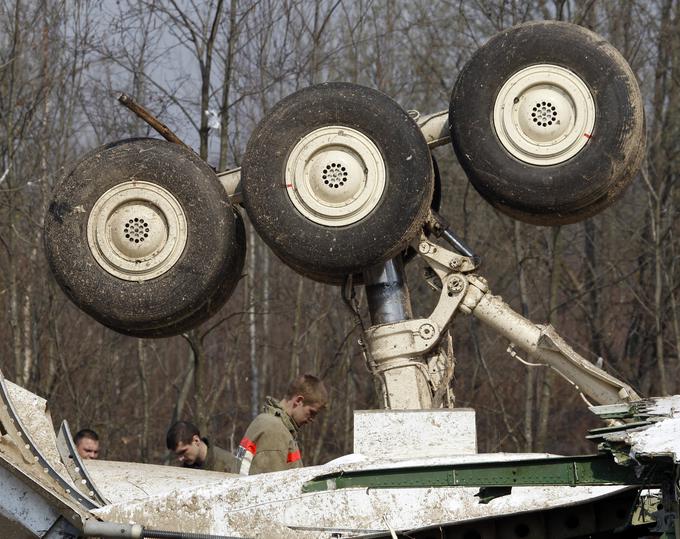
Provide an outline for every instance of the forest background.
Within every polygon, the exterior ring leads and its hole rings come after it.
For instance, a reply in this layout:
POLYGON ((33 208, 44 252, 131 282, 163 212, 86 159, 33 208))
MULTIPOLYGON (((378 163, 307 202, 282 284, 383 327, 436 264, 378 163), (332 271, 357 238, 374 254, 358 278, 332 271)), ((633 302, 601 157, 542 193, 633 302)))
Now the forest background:
MULTIPOLYGON (((340 289, 302 278, 277 260, 248 224, 245 275, 225 307, 207 323, 183 336, 149 341, 126 337, 101 326, 73 306, 52 279, 42 249, 43 216, 54 187, 66 167, 93 147, 122 138, 157 135, 115 101, 119 91, 134 96, 220 171, 238 165, 251 131, 278 100, 298 89, 324 81, 343 80, 374 87, 393 97, 405 108, 428 113, 446 109, 456 75, 475 49, 498 30, 529 20, 563 19, 593 29, 614 44, 629 62, 640 83, 646 107, 647 153, 641 172, 620 202, 586 222, 553 228, 525 225, 498 213, 471 188, 448 145, 435 151, 443 177, 443 214, 482 258, 480 273, 488 278, 491 290, 537 323, 551 322, 583 356, 633 385, 643 396, 680 392, 678 377, 680 338, 677 186, 680 172, 680 2, 676 0, 211 0, 119 1, 1 0, 0 5, 0 303, 0 366, 4 376, 48 399, 55 423, 67 418, 73 431, 87 426, 101 433, 104 458, 159 463, 168 460, 163 435, 175 418, 193 419, 215 444, 233 449, 266 395, 281 396, 289 379, 298 372, 315 372, 325 379, 332 394, 329 408, 302 436, 306 464, 323 462, 352 450, 352 412, 379 405, 357 341, 361 332, 340 297, 340 289)), ((506 354, 507 342, 464 316, 454 323, 456 406, 476 408, 479 450, 574 452, 596 450, 583 437, 587 428, 599 426, 574 388, 545 368, 528 368, 506 354)), ((422 264, 410 263, 408 270, 415 310, 423 315, 433 306, 433 292, 421 283, 422 264)))

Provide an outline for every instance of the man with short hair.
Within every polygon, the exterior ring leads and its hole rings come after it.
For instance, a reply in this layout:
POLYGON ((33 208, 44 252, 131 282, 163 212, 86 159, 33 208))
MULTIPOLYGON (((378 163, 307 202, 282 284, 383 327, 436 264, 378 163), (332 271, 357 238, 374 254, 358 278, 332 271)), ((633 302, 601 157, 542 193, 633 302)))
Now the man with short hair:
POLYGON ((173 452, 184 467, 231 473, 235 470, 235 458, 231 453, 215 445, 211 445, 208 439, 200 436, 198 428, 192 423, 185 421, 178 421, 171 426, 166 435, 166 447, 173 452))
POLYGON ((247 475, 298 468, 303 466, 300 449, 297 442, 299 428, 313 421, 319 412, 323 410, 328 401, 328 393, 321 379, 309 374, 302 374, 290 383, 284 398, 278 401, 271 397, 267 397, 261 414, 252 421, 239 445, 236 456, 238 471, 241 475, 247 475))
POLYGON ((76 450, 82 459, 98 459, 100 447, 99 438, 98 434, 94 430, 88 429, 81 429, 75 434, 74 441, 76 450))

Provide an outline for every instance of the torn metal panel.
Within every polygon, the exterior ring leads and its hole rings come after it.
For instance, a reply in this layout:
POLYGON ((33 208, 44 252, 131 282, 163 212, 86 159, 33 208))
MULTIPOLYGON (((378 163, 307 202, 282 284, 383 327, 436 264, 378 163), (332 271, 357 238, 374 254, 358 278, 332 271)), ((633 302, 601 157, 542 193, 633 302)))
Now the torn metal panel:
POLYGON ((596 429, 590 432, 589 438, 599 440, 602 448, 607 449, 618 454, 620 458, 640 459, 658 457, 669 457, 676 463, 680 463, 680 395, 652 398, 629 404, 618 405, 614 408, 610 406, 597 406, 590 409, 602 418, 610 418, 615 414, 617 418, 633 420, 634 422, 607 429, 596 429))
POLYGON ((0 535, 7 538, 12 537, 19 539, 26 537, 42 537, 60 517, 59 511, 44 498, 24 482, 20 481, 13 473, 4 466, 0 466, 0 535))
POLYGON ((631 448, 630 453, 634 458, 643 457, 652 457, 667 456, 672 458, 675 463, 680 463, 680 415, 671 419, 650 425, 649 427, 631 433, 628 442, 631 448))
MULTIPOLYGON (((9 499, 0 499, 0 528, 17 537, 49 537, 65 526, 80 528, 94 516, 108 524, 119 522, 150 529, 241 537, 339 537, 417 529, 437 525, 458 527, 479 522, 501 523, 527 515, 521 522, 523 526, 544 525, 549 527, 560 518, 540 516, 559 509, 578 505, 584 528, 592 519, 588 509, 625 491, 660 484, 674 469, 669 460, 650 457, 654 462, 631 462, 634 466, 617 466, 609 455, 590 457, 561 457, 545 454, 512 454, 505 453, 432 456, 437 448, 429 448, 425 457, 412 451, 389 455, 369 450, 370 455, 350 454, 323 465, 248 477, 176 467, 92 460, 81 463, 92 482, 100 487, 102 498, 116 501, 90 511, 76 503, 55 470, 64 462, 48 463, 59 456, 45 401, 18 387, 4 392, 13 413, 2 416, 22 436, 3 437, 0 449, 9 499), (17 446, 17 440, 37 439, 27 445, 29 458, 17 446), (36 460, 33 456, 38 443, 48 457, 36 460), (16 497, 26 500, 26 507, 14 503, 16 497), (39 435, 29 437, 27 430, 36 428, 39 435), (44 472, 43 465, 49 465, 52 473, 44 472)), ((615 438, 619 447, 622 435, 640 453, 646 442, 652 449, 664 447, 657 438, 646 440, 644 435, 656 434, 655 428, 676 425, 675 400, 650 400, 627 410, 637 418, 638 426, 598 432, 600 439, 615 438)), ((416 414, 432 420, 434 431, 441 431, 435 410, 416 414)), ((466 426, 473 427, 472 414, 444 413, 447 418, 461 417, 466 426)), ((675 513, 667 511, 658 520, 669 529, 675 513)), ((388 412, 390 423, 405 417, 403 413, 388 412)), ((422 436, 438 435, 424 428, 422 436)), ((450 424, 443 430, 453 436, 450 424)), ((369 440, 375 429, 369 428, 369 440)))
MULTIPOLYGON (((105 520, 140 523, 145 527, 171 529, 181 531, 243 536, 330 537, 334 534, 372 533, 386 529, 387 524, 394 529, 403 529, 456 520, 463 521, 500 516, 510 512, 538 510, 606 496, 623 488, 618 486, 587 486, 583 487, 551 486, 515 487, 509 495, 482 503, 478 497, 479 487, 443 487, 386 489, 361 487, 308 493, 303 492, 303 485, 316 477, 331 473, 339 474, 368 469, 379 470, 418 466, 427 469, 429 464, 482 463, 524 461, 528 457, 547 457, 543 455, 488 454, 457 457, 380 461, 358 456, 339 459, 325 465, 247 477, 223 476, 222 481, 188 487, 183 483, 173 483, 174 489, 134 501, 127 501, 107 506, 93 512, 105 520)), ((153 474, 162 472, 161 467, 139 465, 137 476, 143 475, 145 482, 153 474)), ((103 468, 109 464, 98 463, 98 470, 91 466, 90 471, 97 482, 101 483, 103 468)))
POLYGON ((29 476, 45 491, 61 499, 69 499, 69 506, 76 508, 78 515, 96 506, 95 502, 76 488, 60 458, 56 443, 56 438, 46 401, 21 387, 5 380, 0 371, 0 422, 5 433, 0 440, 0 456, 12 466, 17 467, 20 472, 29 476))

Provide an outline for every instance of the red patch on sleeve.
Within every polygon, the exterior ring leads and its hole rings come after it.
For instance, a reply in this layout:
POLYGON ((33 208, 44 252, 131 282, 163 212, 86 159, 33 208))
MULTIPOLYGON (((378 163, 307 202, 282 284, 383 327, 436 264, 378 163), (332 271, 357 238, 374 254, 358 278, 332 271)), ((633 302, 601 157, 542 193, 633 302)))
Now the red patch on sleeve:
POLYGON ((239 445, 245 449, 245 450, 254 455, 256 452, 256 444, 252 441, 246 437, 245 437, 241 440, 239 445))
POLYGON ((301 454, 300 449, 296 451, 291 453, 288 453, 287 458, 287 463, 293 463, 301 459, 301 454))

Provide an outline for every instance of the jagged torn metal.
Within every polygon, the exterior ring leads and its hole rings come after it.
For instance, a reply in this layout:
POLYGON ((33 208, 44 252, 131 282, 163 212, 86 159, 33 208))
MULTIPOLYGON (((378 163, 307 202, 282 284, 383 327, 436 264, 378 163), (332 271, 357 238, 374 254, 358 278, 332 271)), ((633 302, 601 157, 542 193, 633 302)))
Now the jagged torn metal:
MULTIPOLYGON (((616 445, 622 444, 628 447, 630 457, 636 460, 657 457, 670 457, 676 463, 680 463, 680 394, 668 397, 650 398, 628 406, 628 413, 622 413, 618 416, 633 418, 639 421, 628 429, 624 427, 610 433, 602 432, 597 436, 606 442, 616 445)), ((612 407, 601 406, 591 408, 595 413, 601 416, 611 416, 612 407)))
POLYGON ((680 462, 680 394, 670 397, 650 399, 646 401, 645 414, 651 422, 650 426, 630 433, 629 442, 631 447, 630 453, 633 458, 644 457, 667 456, 672 457, 675 463, 680 462))

